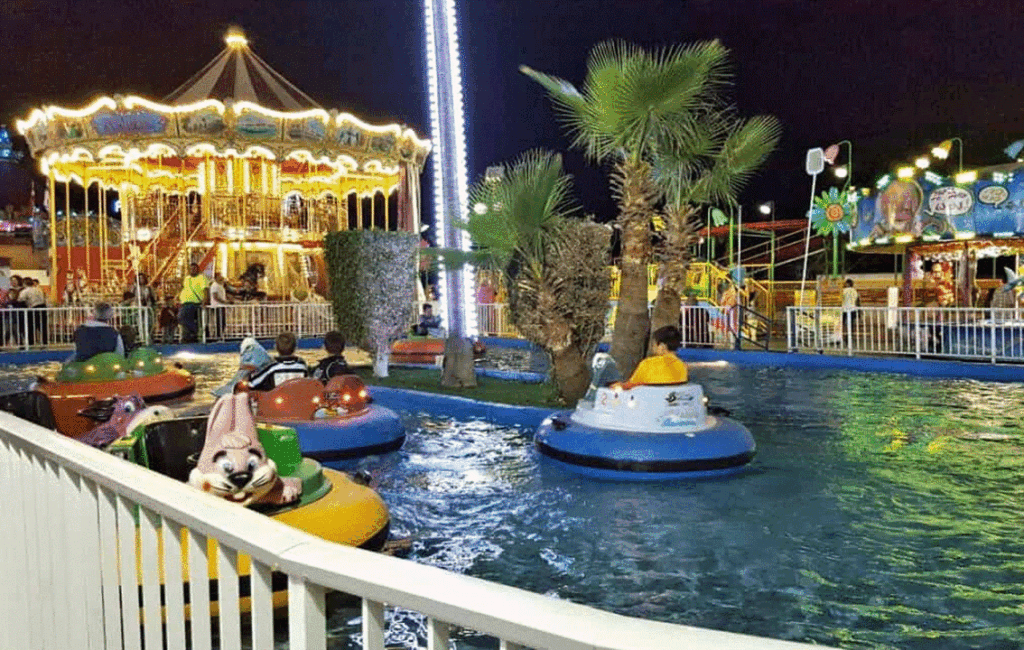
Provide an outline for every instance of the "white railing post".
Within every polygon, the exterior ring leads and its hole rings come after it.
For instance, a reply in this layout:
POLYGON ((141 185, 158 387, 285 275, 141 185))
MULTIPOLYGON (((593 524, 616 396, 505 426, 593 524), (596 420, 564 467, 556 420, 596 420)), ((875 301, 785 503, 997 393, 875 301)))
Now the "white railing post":
POLYGON ((120 599, 123 640, 125 650, 141 650, 140 630, 138 623, 140 615, 139 611, 136 542, 136 526, 133 515, 134 503, 122 496, 116 496, 117 522, 117 538, 119 542, 119 553, 118 558, 121 593, 125 596, 120 599))
POLYGON ((122 650, 122 615, 120 607, 120 596, 118 570, 117 495, 111 490, 97 486, 97 493, 100 551, 101 561, 100 572, 101 576, 104 630, 106 643, 103 647, 107 650, 122 650))
POLYGON ((385 650, 385 626, 384 604, 362 598, 362 628, 363 650, 385 650))
MULTIPOLYGON (((239 588, 238 553, 233 549, 226 547, 223 543, 219 543, 217 549, 218 618, 220 642, 219 650, 241 650, 241 626, 239 606, 239 588)), ((308 647, 300 643, 298 647, 303 648, 308 647)))
POLYGON ((449 644, 450 628, 446 623, 438 621, 432 617, 428 619, 427 642, 427 650, 449 650, 449 644))
POLYGON ((996 321, 995 314, 997 310, 993 308, 990 326, 990 362, 994 365, 996 362, 996 321))
POLYGON ((786 307, 786 324, 787 346, 787 350, 790 352, 795 352, 794 341, 793 343, 794 331, 794 326, 795 320, 793 317, 793 307, 786 307))
POLYGON ((188 538, 189 589, 190 605, 190 637, 192 650, 211 650, 212 633, 211 624, 209 577, 208 569, 209 563, 209 549, 207 537, 190 529, 187 534, 188 538))
MULTIPOLYGON (((160 569, 158 553, 158 538, 160 531, 159 516, 141 505, 138 509, 139 548, 140 554, 143 619, 143 639, 145 648, 159 648, 163 643, 162 634, 160 583, 160 569)), ((172 579, 168 575, 168 582, 172 579)))
POLYGON ((290 645, 305 650, 326 650, 325 589, 320 586, 293 575, 288 576, 288 624, 290 645))
POLYGON ((914 329, 915 347, 915 358, 920 359, 921 355, 921 340, 922 336, 921 332, 920 315, 920 308, 914 306, 914 321, 915 325, 914 329))
POLYGON ((270 567, 251 558, 250 578, 251 592, 251 610, 252 648, 271 648, 274 644, 274 625, 272 595, 272 572, 270 567))
POLYGON ((183 572, 182 561, 182 528, 174 522, 166 518, 161 519, 161 532, 163 541, 164 593, 166 612, 166 633, 168 650, 185 650, 186 632, 184 610, 184 591, 182 581, 183 572))

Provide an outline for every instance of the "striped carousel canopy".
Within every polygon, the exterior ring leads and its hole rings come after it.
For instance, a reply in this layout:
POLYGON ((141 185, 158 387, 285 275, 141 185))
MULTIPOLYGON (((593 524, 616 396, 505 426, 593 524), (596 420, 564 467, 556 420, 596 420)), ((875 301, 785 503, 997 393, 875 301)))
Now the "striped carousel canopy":
POLYGON ((166 104, 183 105, 207 99, 225 100, 230 98, 237 102, 248 101, 266 108, 285 111, 305 110, 322 107, 268 65, 258 56, 249 49, 246 37, 240 29, 232 28, 225 37, 226 47, 220 54, 194 76, 165 98, 166 104))

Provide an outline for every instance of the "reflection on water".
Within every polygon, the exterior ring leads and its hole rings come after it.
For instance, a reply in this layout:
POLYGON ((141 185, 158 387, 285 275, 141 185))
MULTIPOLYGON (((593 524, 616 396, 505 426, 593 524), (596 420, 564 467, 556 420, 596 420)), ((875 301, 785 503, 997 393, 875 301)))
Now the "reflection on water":
MULTIPOLYGON (((414 538, 412 560, 633 616, 757 635, 858 648, 960 649, 1021 647, 1024 642, 1024 513, 1024 444, 1019 413, 1024 402, 1024 386, 869 374, 691 364, 692 380, 703 383, 712 402, 729 410, 752 430, 760 450, 749 471, 728 479, 651 485, 593 481, 559 471, 540 459, 531 446, 531 432, 414 413, 404 414, 410 437, 400 452, 341 465, 371 469, 392 512, 396 534, 414 538)), ((389 646, 422 646, 426 628, 419 614, 389 608, 389 646)), ((336 605, 327 612, 332 648, 358 648, 358 609, 336 605)), ((232 355, 187 361, 205 388, 216 386, 234 371, 232 355)), ((493 642, 468 633, 456 634, 459 648, 496 647, 493 642)), ((23 382, 41 369, 16 369, 23 382)))

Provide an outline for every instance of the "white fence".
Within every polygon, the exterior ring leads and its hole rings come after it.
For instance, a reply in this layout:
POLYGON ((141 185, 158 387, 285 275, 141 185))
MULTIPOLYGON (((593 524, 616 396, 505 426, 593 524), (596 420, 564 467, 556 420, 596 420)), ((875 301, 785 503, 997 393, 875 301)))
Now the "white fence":
MULTIPOLYGON (((240 339, 246 336, 271 339, 284 331, 294 332, 298 338, 322 336, 334 327, 332 306, 328 303, 238 303, 219 307, 207 307, 201 310, 199 333, 201 341, 240 339)), ((0 348, 29 350, 36 349, 73 349, 75 329, 92 316, 92 306, 62 306, 39 308, 0 308, 0 348)), ((159 308, 153 309, 116 305, 111 323, 116 328, 132 326, 140 343, 171 343, 180 341, 180 329, 176 323, 167 332, 159 324, 159 308)))
MULTIPOLYGON (((388 629, 386 608, 395 607, 422 613, 427 618, 427 649, 448 650, 453 627, 466 628, 498 638, 503 650, 531 647, 556 650, 660 648, 677 649, 795 650, 812 646, 642 620, 621 616, 426 566, 330 543, 19 419, 0 412, 0 483, 5 489, 0 504, 0 608, 0 637, 3 648, 41 650, 155 650, 268 649, 285 644, 280 627, 275 638, 272 585, 274 571, 287 576, 287 647, 294 650, 327 649, 325 593, 334 590, 357 596, 362 602, 361 639, 363 649, 384 650, 388 629), (242 617, 239 593, 239 558, 251 557, 251 615, 242 617), (207 539, 218 541, 212 559, 218 568, 218 617, 211 618, 207 539), (183 546, 189 558, 183 567, 183 546)), ((341 646, 348 640, 331 638, 341 646)))
POLYGON ((787 349, 840 353, 850 355, 897 355, 979 360, 995 362, 1024 362, 1024 313, 1014 309, 935 308, 917 307, 863 307, 847 313, 839 307, 788 307, 787 312, 787 349))

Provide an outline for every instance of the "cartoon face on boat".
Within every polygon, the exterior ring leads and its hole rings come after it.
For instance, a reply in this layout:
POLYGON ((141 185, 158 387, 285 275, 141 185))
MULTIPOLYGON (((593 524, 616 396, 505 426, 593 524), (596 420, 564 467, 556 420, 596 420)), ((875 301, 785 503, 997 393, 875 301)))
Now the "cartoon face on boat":
POLYGON ((301 482, 293 478, 283 479, 278 475, 275 463, 269 458, 259 440, 247 393, 223 396, 214 406, 208 422, 206 439, 197 464, 190 474, 188 482, 195 487, 241 505, 260 503, 284 504, 296 500, 301 492, 301 482))

